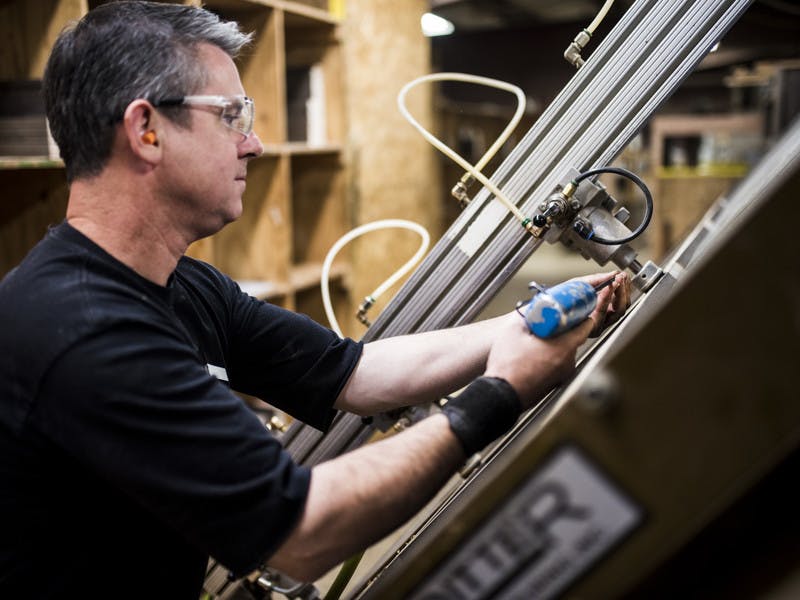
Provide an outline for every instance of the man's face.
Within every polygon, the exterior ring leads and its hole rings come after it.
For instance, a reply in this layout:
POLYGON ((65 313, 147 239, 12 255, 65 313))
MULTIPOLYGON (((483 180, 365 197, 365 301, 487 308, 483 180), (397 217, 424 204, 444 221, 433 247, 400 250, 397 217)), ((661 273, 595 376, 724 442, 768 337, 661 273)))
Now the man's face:
MULTIPOLYGON (((191 111, 191 126, 187 130, 172 123, 166 123, 168 137, 165 144, 160 185, 166 199, 175 210, 176 218, 198 238, 212 234, 240 216, 243 208, 242 203, 248 161, 263 152, 263 146, 254 132, 246 136, 224 125, 220 115, 220 107, 192 106, 184 108, 191 111)), ((241 96, 245 93, 235 65, 229 56, 216 46, 205 44, 199 47, 199 56, 208 74, 208 84, 195 95, 241 96)))

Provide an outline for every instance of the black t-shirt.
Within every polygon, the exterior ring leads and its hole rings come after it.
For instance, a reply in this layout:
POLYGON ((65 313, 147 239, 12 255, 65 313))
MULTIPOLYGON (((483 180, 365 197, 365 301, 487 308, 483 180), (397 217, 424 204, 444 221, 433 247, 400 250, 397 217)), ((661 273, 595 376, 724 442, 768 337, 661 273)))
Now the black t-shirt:
POLYGON ((209 554, 240 576, 252 570, 284 540, 302 513, 311 471, 294 464, 278 442, 230 388, 256 396, 323 430, 333 418, 332 404, 358 361, 362 345, 341 338, 307 318, 246 296, 234 282, 206 264, 183 257, 166 287, 157 286, 123 265, 65 222, 52 230, 0 284, 0 596, 7 597, 197 598, 209 554))

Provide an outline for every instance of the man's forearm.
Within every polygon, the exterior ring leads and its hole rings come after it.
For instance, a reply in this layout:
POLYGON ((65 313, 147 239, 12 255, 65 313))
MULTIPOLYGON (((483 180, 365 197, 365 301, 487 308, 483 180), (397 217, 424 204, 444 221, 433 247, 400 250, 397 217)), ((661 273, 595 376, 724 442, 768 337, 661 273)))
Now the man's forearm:
POLYGON ((438 414, 422 421, 400 434, 364 447, 314 467, 305 511, 297 528, 267 563, 300 580, 312 581, 340 562, 388 534, 422 508, 463 462, 465 455, 445 416, 438 414))
POLYGON ((470 453, 480 448, 512 426, 521 411, 529 408, 574 371, 576 351, 609 308, 624 310, 627 305, 625 289, 612 305, 612 292, 608 287, 598 295, 598 305, 586 321, 556 338, 544 339, 531 335, 524 323, 513 313, 466 327, 385 340, 368 345, 360 363, 337 402, 337 408, 364 413, 430 400, 456 389, 482 373, 486 376, 445 407, 444 412, 427 418, 402 433, 372 445, 365 446, 314 468, 306 508, 299 524, 269 563, 299 579, 309 580, 393 530, 422 507, 470 453))
POLYGON ((435 400, 462 387, 483 373, 495 331, 503 320, 511 316, 506 315, 468 325, 449 329, 384 339, 367 344, 358 366, 336 403, 337 408, 363 415, 374 414, 402 406, 407 406, 435 400))

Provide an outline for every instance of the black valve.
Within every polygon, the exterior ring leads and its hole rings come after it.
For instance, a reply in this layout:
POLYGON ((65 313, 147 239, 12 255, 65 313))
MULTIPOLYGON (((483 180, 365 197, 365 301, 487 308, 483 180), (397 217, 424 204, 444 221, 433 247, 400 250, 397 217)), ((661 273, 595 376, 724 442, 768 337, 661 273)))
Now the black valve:
POLYGON ((587 240, 591 238, 593 234, 593 229, 589 223, 581 219, 577 219, 573 224, 572 227, 575 233, 580 237, 587 240))

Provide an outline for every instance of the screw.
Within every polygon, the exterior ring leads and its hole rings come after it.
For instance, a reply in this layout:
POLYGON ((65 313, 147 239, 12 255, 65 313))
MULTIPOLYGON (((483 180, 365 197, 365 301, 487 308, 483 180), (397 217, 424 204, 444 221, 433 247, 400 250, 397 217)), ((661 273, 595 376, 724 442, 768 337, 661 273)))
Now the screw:
POLYGON ((580 406, 589 412, 595 414, 600 414, 606 412, 621 399, 620 387, 616 377, 612 373, 600 367, 590 373, 580 389, 577 400, 580 406))

